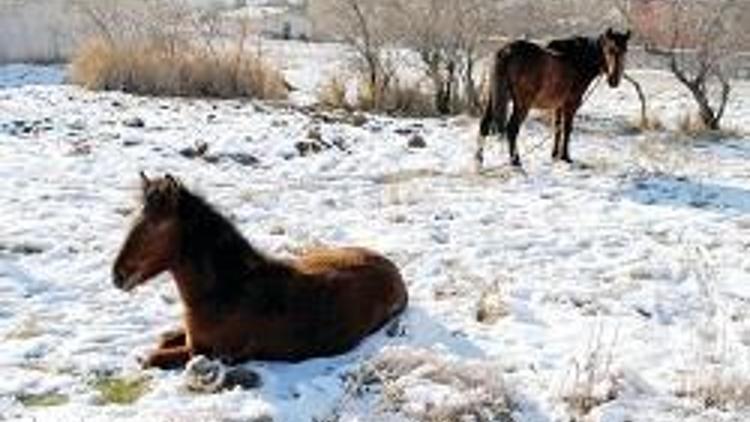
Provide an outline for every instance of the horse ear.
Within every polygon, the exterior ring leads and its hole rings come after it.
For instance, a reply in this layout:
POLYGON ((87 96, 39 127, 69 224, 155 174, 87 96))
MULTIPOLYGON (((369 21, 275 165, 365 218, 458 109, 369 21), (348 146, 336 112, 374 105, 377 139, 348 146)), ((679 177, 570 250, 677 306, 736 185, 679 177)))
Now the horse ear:
POLYGON ((168 183, 171 188, 177 188, 181 185, 180 184, 179 180, 175 177, 168 173, 166 174, 165 174, 164 178, 168 183))
POLYGON ((630 39, 632 34, 631 29, 628 29, 625 33, 625 39, 628 40, 630 39))
POLYGON ((151 180, 149 179, 144 171, 140 171, 139 174, 141 181, 141 186, 143 190, 144 190, 150 186, 151 182, 151 180))
POLYGON ((614 31, 613 30, 611 27, 608 27, 605 33, 607 37, 610 37, 614 35, 614 31))

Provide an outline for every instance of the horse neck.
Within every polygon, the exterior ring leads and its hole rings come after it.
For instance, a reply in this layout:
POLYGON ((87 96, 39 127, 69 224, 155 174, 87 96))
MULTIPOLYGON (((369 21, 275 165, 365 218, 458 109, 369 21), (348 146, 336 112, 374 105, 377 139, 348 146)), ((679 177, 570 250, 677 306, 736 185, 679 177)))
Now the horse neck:
POLYGON ((585 85, 587 86, 597 77, 603 73, 604 69, 604 56, 601 50, 598 39, 594 38, 588 38, 585 48, 583 52, 584 58, 584 65, 582 72, 584 77, 585 85))
POLYGON ((233 299, 241 289, 245 289, 252 278, 253 274, 271 263, 263 254, 253 248, 227 220, 201 201, 194 198, 192 209, 187 210, 182 218, 187 221, 182 230, 181 241, 177 259, 170 269, 182 298, 188 307, 199 307, 233 299))
POLYGON ((256 273, 269 264, 266 258, 248 245, 240 248, 233 246, 218 244, 216 248, 211 249, 207 248, 200 253, 189 257, 181 257, 170 269, 183 302, 190 308, 197 308, 229 300, 251 284, 253 273, 256 273))

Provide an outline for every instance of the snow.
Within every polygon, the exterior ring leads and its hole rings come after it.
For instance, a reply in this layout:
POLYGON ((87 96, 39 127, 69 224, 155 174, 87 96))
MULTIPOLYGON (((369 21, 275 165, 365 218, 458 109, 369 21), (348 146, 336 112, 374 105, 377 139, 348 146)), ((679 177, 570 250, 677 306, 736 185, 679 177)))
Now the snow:
MULTIPOLYGON (((502 381, 518 421, 563 421, 575 416, 569 398, 589 394, 604 399, 588 415, 594 420, 725 421, 746 420, 750 413, 742 403, 708 408, 691 394, 707 384, 748 383, 750 338, 748 232, 750 225, 748 82, 737 82, 726 120, 735 133, 722 140, 687 140, 671 131, 636 133, 629 126, 639 107, 628 86, 613 91, 602 83, 583 107, 573 136, 572 155, 586 165, 570 166, 550 163, 550 131, 538 118, 527 121, 520 137, 526 174, 509 171, 504 148, 493 142, 487 153, 490 171, 478 175, 473 168, 476 122, 473 118, 400 119, 367 115, 364 125, 354 126, 344 113, 311 113, 300 107, 251 101, 144 98, 114 92, 98 93, 63 84, 63 69, 14 65, 0 69, 0 420, 272 420, 307 421, 339 415, 344 420, 373 420, 385 400, 377 387, 352 396, 347 380, 367 363, 395 354, 425 356, 398 379, 405 415, 439 405, 462 403, 454 384, 440 382, 434 367, 482 368, 502 381), (411 306, 401 318, 395 338, 379 331, 346 355, 291 364, 250 361, 245 366, 261 375, 262 387, 203 395, 188 391, 180 371, 140 370, 136 359, 154 347, 159 334, 177 325, 181 306, 169 277, 161 276, 129 295, 118 291, 110 280, 111 264, 135 210, 139 170, 155 175, 171 172, 227 213, 257 247, 283 257, 317 244, 367 246, 388 255, 401 267, 411 293, 411 306), (132 405, 101 405, 91 380, 100 376, 148 376, 149 391, 132 405), (505 314, 492 323, 477 322, 478 302, 487 290, 499 292, 505 314), (302 158, 295 147, 313 131, 333 147, 302 158), (70 398, 60 406, 25 406, 19 398, 53 392, 70 398), (180 151, 207 142, 212 160, 185 157, 180 151), (407 147, 414 133, 426 139, 425 149, 407 147), (142 129, 122 123, 137 116, 145 121, 142 129), (258 164, 239 163, 238 156, 254 156, 258 164)), ((292 84, 301 88, 294 102, 310 103, 317 80, 332 70, 333 46, 271 43, 271 58, 296 49, 303 58, 282 64, 292 84)), ((687 94, 660 72, 634 71, 654 98, 652 109, 670 128, 691 103, 687 94)))

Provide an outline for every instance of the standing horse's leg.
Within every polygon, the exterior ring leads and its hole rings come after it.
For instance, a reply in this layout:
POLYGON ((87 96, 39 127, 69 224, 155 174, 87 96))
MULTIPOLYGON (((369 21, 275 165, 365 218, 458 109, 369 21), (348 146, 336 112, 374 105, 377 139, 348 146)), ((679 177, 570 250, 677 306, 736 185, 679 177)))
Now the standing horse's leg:
POLYGON ((512 165, 520 168, 521 164, 520 157, 517 150, 517 137, 522 123, 525 119, 528 113, 529 109, 527 106, 514 104, 513 112, 507 127, 507 134, 509 145, 509 152, 511 164, 512 165))
POLYGON ((577 106, 573 106, 565 109, 563 119, 563 137, 562 148, 560 152, 559 158, 564 161, 568 163, 572 163, 572 158, 571 160, 569 150, 570 136, 572 131, 572 127, 575 114, 577 110, 577 106))
POLYGON ((562 108, 554 109, 554 145, 552 153, 552 159, 555 160, 559 159, 561 154, 561 146, 563 134, 563 112, 562 108))
POLYGON ((480 133, 477 137, 477 149, 474 156, 475 162, 475 167, 478 172, 482 170, 484 159, 484 150, 486 142, 486 136, 484 136, 480 133))

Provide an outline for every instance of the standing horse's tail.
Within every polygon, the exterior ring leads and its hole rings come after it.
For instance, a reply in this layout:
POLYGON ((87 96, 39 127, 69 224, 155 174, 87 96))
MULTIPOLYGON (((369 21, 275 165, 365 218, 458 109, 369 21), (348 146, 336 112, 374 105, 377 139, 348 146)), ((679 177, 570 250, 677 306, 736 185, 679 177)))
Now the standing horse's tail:
POLYGON ((507 121, 507 109, 510 96, 507 72, 508 52, 508 48, 503 48, 497 52, 494 58, 490 73, 490 90, 484 113, 480 123, 480 136, 485 136, 504 132, 507 121))

